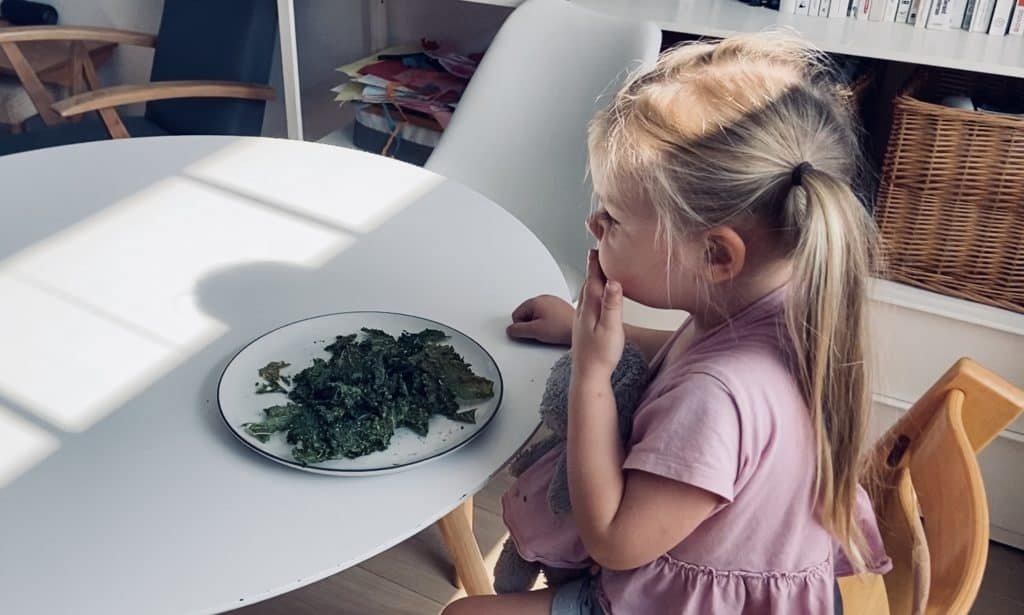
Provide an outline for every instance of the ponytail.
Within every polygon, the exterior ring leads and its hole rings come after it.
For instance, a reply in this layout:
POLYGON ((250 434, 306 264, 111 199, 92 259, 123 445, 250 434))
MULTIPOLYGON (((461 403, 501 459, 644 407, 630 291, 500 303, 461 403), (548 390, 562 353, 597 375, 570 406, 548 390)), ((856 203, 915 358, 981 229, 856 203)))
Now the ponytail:
POLYGON ((859 199, 853 193, 848 182, 812 167, 804 167, 799 185, 792 188, 786 202, 786 213, 792 228, 798 229, 798 242, 793 255, 794 269, 793 286, 786 312, 788 329, 795 349, 795 363, 815 431, 817 458, 816 487, 822 524, 839 540, 856 570, 863 569, 863 537, 855 521, 854 510, 859 472, 858 464, 870 414, 866 342, 867 333, 865 309, 873 248, 873 223, 859 199))

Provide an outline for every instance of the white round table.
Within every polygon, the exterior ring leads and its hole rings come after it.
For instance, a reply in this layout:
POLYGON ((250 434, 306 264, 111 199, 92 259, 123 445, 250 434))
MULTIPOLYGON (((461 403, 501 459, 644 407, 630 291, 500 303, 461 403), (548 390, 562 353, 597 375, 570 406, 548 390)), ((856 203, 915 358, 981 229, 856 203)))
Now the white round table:
POLYGON ((334 147, 284 140, 217 137, 165 137, 83 144, 0 158, 0 559, 0 610, 6 613, 190 613, 223 611, 276 595, 329 576, 389 548, 444 516, 488 482, 538 426, 537 402, 557 349, 509 341, 504 332, 511 310, 524 298, 541 293, 569 294, 558 268, 544 246, 510 214, 473 191, 429 172, 384 158, 334 147), (479 437, 454 454, 404 472, 380 477, 344 478, 307 474, 266 460, 236 441, 219 418, 215 389, 221 371, 239 348, 270 329, 308 316, 350 310, 383 310, 418 315, 448 324, 477 340, 494 357, 503 374, 505 393, 499 415, 479 437))

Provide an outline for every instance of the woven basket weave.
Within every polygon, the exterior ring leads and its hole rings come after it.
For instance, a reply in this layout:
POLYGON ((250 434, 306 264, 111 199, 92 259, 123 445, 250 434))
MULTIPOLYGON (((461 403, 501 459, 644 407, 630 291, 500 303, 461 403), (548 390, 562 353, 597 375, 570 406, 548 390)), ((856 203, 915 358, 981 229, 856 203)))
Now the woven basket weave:
POLYGON ((893 125, 883 166, 875 214, 881 231, 886 278, 934 291, 1024 313, 1024 119, 935 104, 947 95, 966 95, 993 102, 1019 100, 1024 96, 1024 81, 957 71, 932 69, 918 74, 895 100, 893 125))

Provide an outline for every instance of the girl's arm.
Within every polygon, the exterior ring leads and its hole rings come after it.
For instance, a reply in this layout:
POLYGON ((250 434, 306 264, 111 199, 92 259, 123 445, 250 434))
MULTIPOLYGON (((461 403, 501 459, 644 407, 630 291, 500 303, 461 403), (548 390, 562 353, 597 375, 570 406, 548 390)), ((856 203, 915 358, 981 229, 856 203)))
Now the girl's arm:
POLYGON ((610 381, 611 375, 622 355, 626 334, 622 321, 622 288, 617 282, 604 280, 595 252, 591 250, 587 275, 573 327, 572 372, 569 397, 567 445, 567 465, 573 516, 588 554, 602 566, 611 569, 630 569, 654 560, 682 541, 721 503, 719 496, 687 484, 640 471, 623 471, 624 452, 617 425, 618 418, 610 381))
MULTIPOLYGON (((512 313, 512 322, 507 329, 508 335, 513 338, 537 340, 544 343, 569 346, 572 341, 572 334, 575 318, 575 311, 571 304, 558 297, 550 295, 540 295, 527 300, 518 306, 512 313)), ((626 339, 637 344, 649 362, 671 336, 674 331, 647 328, 630 325, 625 325, 626 339)))
POLYGON ((718 496, 699 488, 642 471, 622 471, 624 452, 617 426, 617 413, 609 379, 596 380, 574 372, 570 390, 567 447, 569 484, 574 518, 587 553, 602 567, 614 570, 632 569, 652 561, 681 542, 722 502, 718 496))

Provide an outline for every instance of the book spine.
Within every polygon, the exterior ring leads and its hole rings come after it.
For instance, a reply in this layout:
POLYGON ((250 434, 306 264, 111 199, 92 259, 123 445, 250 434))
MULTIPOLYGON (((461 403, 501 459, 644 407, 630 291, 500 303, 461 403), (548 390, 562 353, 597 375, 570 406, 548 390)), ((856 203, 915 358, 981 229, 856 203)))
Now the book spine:
POLYGON ((895 23, 907 23, 911 4, 911 0, 900 0, 898 8, 895 17, 895 23))
POLYGON ((979 0, 974 9, 974 15, 971 20, 971 27, 968 29, 972 32, 988 32, 988 22, 992 17, 992 10, 995 0, 979 0))
POLYGON ((887 4, 887 0, 872 0, 869 11, 868 17, 870 21, 881 21, 885 12, 887 4))
POLYGON ((1013 9, 1014 0, 998 0, 995 6, 989 28, 988 32, 989 36, 1004 36, 1006 33, 1011 13, 1013 9))
POLYGON ((934 0, 928 18, 926 29, 942 30, 949 29, 951 8, 952 0, 934 0))
POLYGON ((856 15, 856 18, 860 20, 868 20, 871 6, 872 2, 877 2, 882 0, 859 0, 859 4, 856 15))
POLYGON ((796 0, 796 7, 794 11, 796 15, 809 15, 810 0, 796 0))
POLYGON ((1024 0, 1017 0, 1017 3, 1012 14, 1010 23, 1009 34, 1015 36, 1024 36, 1024 0))
POLYGON ((808 11, 808 15, 813 16, 818 16, 822 0, 810 0, 810 5, 808 11))
POLYGON ((950 5, 950 18, 949 29, 958 29, 962 23, 964 16, 967 0, 953 0, 950 5))
POLYGON ((886 3, 881 21, 888 22, 893 22, 897 13, 900 2, 900 0, 887 0, 886 3))
POLYGON ((828 17, 831 18, 844 18, 847 16, 847 12, 849 8, 849 0, 831 0, 828 17))
POLYGON ((917 25, 918 16, 921 10, 921 0, 912 0, 906 22, 910 25, 917 25))
POLYGON ((960 25, 961 29, 969 31, 972 18, 977 4, 977 0, 968 0, 967 3, 965 13, 960 25))
POLYGON ((821 4, 818 12, 818 16, 827 18, 829 14, 830 8, 832 2, 839 2, 839 0, 821 0, 821 4))
POLYGON ((994 7, 995 0, 977 0, 975 11, 970 24, 970 32, 987 32, 992 15, 994 7))
POLYGON ((914 24, 915 28, 919 28, 923 29, 926 28, 927 24, 933 5, 936 0, 921 0, 921 2, 916 20, 914 24))

